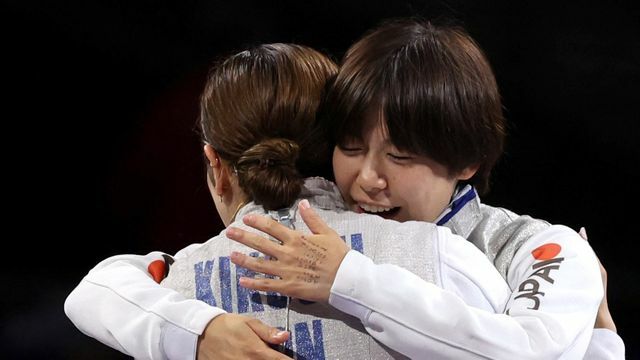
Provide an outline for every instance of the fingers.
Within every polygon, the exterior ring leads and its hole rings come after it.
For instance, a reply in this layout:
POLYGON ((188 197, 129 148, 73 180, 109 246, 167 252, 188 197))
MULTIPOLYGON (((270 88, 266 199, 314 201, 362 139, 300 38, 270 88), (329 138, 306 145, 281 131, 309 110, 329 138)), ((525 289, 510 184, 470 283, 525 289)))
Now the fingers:
POLYGON ((259 320, 240 315, 227 313, 218 316, 211 320, 198 339, 197 348, 197 358, 202 360, 215 359, 290 359, 283 354, 271 348, 268 344, 281 344, 289 339, 289 333, 269 326, 259 320))
POLYGON ((237 252, 233 251, 230 256, 231 262, 237 265, 256 272, 273 275, 281 276, 280 267, 275 264, 275 261, 270 261, 263 258, 257 258, 253 257, 237 252))
POLYGON ((258 279, 254 278, 240 277, 239 282, 240 286, 250 289, 260 291, 281 293, 283 290, 283 281, 279 279, 260 278, 258 279))
POLYGON ((273 327, 267 325, 261 321, 256 319, 253 319, 247 322, 247 324, 256 334, 259 337, 264 341, 271 344, 281 344, 289 339, 289 332, 280 330, 280 329, 273 327))
POLYGON ((279 245, 257 234, 252 233, 238 228, 233 227, 229 227, 226 232, 226 236, 230 239, 266 254, 278 258, 280 253, 279 245))
POLYGON ((583 239, 588 241, 588 238, 586 230, 584 227, 581 227, 578 233, 583 239))
POLYGON ((333 229, 328 226, 317 214, 310 206, 308 200, 304 199, 298 203, 298 208, 302 218, 305 223, 314 234, 323 234, 333 232, 333 229))
POLYGON ((286 243, 290 233, 293 231, 271 218, 267 216, 247 215, 243 218, 243 222, 247 225, 253 228, 263 232, 282 242, 282 243, 286 243))

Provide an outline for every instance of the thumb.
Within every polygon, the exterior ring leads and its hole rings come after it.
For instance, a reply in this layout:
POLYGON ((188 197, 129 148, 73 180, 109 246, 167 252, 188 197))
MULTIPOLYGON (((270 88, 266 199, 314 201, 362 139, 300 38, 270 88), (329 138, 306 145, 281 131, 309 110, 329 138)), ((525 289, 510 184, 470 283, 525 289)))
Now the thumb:
POLYGON ((285 331, 281 331, 280 329, 273 327, 267 325, 261 321, 256 319, 253 319, 247 322, 247 324, 254 332, 259 337, 264 341, 271 344, 279 344, 283 343, 289 339, 289 332, 285 331))
POLYGON ((326 225, 326 224, 317 214, 310 206, 308 200, 304 199, 298 203, 298 208, 300 213, 303 220, 312 232, 314 234, 321 234, 333 232, 333 229, 326 225))

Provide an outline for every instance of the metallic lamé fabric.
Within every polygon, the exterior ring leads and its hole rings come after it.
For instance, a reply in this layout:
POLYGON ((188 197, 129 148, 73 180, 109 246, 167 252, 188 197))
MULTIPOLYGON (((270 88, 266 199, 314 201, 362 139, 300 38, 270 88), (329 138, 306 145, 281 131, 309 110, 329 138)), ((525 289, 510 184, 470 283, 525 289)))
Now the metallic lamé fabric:
MULTIPOLYGON (((373 339, 366 331, 358 318, 343 313, 326 304, 305 302, 297 299, 291 300, 289 315, 287 315, 286 297, 247 290, 238 285, 239 276, 253 276, 254 274, 229 262, 229 255, 233 250, 257 256, 264 256, 249 248, 227 239, 222 232, 186 258, 176 259, 162 285, 175 289, 187 297, 196 298, 229 311, 257 318, 272 326, 285 328, 288 320, 291 333, 291 341, 285 346, 299 358, 312 359, 397 359, 405 357, 373 339)), ((435 245, 433 237, 436 233, 435 225, 416 222, 404 225, 375 216, 363 216, 345 211, 336 188, 333 184, 321 179, 307 180, 302 196, 307 197, 320 216, 337 231, 352 248, 365 254, 375 262, 399 265, 431 283, 439 278, 434 262, 435 245), (317 208, 329 209, 334 211, 324 211, 317 208)), ((297 214, 297 203, 289 211, 295 228, 304 232, 310 231, 297 214)), ((266 214, 261 207, 251 203, 240 210, 238 220, 247 213, 266 214)), ((232 226, 248 229, 241 221, 236 220, 232 226)))
POLYGON ((482 251, 495 266, 503 277, 507 279, 507 272, 515 253, 526 240, 536 233, 551 225, 545 221, 536 219, 526 215, 518 215, 506 209, 489 206, 481 203, 477 195, 473 200, 468 202, 461 210, 444 225, 451 229, 453 233, 460 235, 473 243, 482 251))

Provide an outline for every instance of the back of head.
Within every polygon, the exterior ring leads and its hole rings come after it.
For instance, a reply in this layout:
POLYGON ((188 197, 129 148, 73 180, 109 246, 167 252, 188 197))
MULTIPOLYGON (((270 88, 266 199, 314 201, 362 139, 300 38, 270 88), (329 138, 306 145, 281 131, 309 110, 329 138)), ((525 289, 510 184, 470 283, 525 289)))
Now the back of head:
POLYGON ((367 34, 348 50, 335 81, 329 90, 323 117, 332 122, 333 140, 338 143, 348 137, 360 137, 366 125, 366 114, 376 110, 381 112, 392 143, 399 149, 426 156, 446 166, 452 177, 468 166, 479 165, 478 171, 471 180, 482 194, 487 191, 490 172, 502 152, 505 134, 501 100, 492 69, 482 51, 468 34, 460 28, 452 26, 438 26, 428 22, 413 20, 401 20, 387 23, 367 34))
POLYGON ((292 44, 276 44, 258 46, 231 56, 213 68, 209 76, 201 101, 201 112, 200 123, 204 141, 210 144, 237 175, 239 185, 251 200, 271 210, 288 206, 299 196, 304 176, 325 175, 329 165, 329 147, 321 126, 316 122, 316 114, 327 80, 337 73, 337 67, 328 57, 310 48, 292 44))

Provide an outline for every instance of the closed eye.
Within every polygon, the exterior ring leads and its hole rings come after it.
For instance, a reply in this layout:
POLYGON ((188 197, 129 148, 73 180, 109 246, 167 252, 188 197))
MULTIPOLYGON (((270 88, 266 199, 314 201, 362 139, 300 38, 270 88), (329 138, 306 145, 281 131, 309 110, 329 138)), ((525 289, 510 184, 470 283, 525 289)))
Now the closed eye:
POLYGON ((350 154, 355 154, 363 150, 363 148, 361 142, 356 140, 349 140, 351 141, 346 141, 340 144, 337 144, 337 146, 343 153, 350 154))
POLYGON ((413 157, 404 155, 395 154, 391 153, 387 153, 387 154, 392 160, 397 161, 409 161, 413 159, 413 157))
POLYGON ((349 147, 339 146, 340 151, 346 155, 356 155, 362 151, 362 148, 358 147, 349 147))

